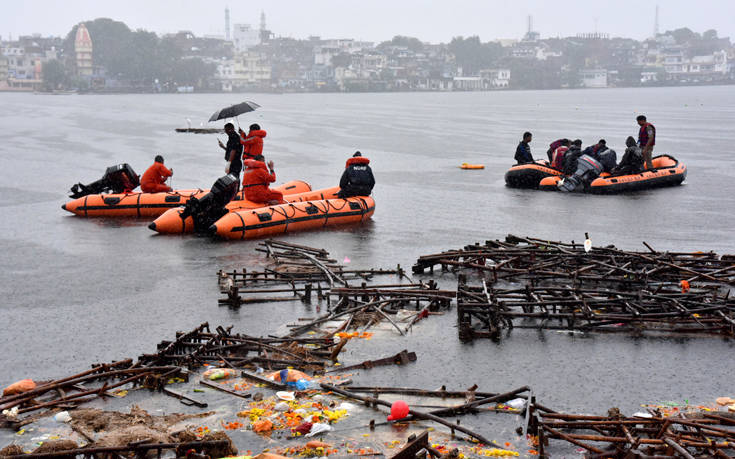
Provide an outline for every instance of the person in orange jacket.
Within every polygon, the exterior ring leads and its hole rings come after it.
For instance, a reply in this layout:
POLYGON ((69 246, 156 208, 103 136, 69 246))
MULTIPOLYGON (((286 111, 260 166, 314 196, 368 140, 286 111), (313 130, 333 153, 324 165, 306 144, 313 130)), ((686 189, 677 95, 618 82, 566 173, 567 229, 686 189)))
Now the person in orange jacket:
POLYGON ((140 180, 140 187, 143 192, 166 192, 171 191, 171 188, 165 184, 166 179, 172 176, 173 171, 164 166, 164 159, 160 154, 155 157, 154 163, 144 173, 140 180))
POLYGON ((246 160, 245 164, 247 168, 243 177, 243 186, 245 193, 245 198, 250 201, 258 203, 265 203, 268 205, 273 205, 285 203, 282 192, 269 189, 268 185, 276 180, 273 161, 270 161, 266 164, 262 155, 258 155, 253 159, 246 160))
POLYGON ((253 124, 249 126, 249 131, 247 134, 240 128, 241 142, 243 146, 243 159, 254 159, 257 155, 262 155, 264 142, 263 141, 267 134, 265 130, 262 130, 258 124, 253 124))

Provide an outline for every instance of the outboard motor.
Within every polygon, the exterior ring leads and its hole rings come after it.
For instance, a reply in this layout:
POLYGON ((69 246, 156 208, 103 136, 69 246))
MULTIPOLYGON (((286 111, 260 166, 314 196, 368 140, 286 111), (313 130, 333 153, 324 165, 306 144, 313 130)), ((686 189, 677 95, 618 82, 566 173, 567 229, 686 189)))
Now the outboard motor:
POLYGON ((72 194, 69 196, 74 199, 82 197, 90 194, 109 193, 121 193, 127 190, 131 190, 139 186, 139 177, 134 171, 130 165, 126 163, 122 163, 114 166, 108 167, 102 178, 87 185, 80 183, 73 185, 70 190, 72 194))
POLYGON ((237 176, 229 174, 218 179, 212 186, 209 192, 199 199, 195 197, 190 198, 180 216, 183 220, 190 216, 192 217, 194 224, 194 230, 199 233, 203 233, 207 232, 208 228, 228 212, 225 206, 234 198, 237 193, 239 186, 239 180, 237 176))
POLYGON ((569 192, 586 187, 603 172, 603 165, 589 155, 583 155, 578 159, 577 170, 572 176, 567 177, 560 181, 557 185, 560 191, 569 192))

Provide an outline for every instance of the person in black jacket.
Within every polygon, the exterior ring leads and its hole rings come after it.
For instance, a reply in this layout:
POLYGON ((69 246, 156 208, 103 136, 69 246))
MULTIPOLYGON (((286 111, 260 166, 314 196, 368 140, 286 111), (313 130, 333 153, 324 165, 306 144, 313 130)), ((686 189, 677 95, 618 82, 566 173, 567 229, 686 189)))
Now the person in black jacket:
POLYGON ((635 174, 641 172, 643 169, 644 161, 641 148, 637 146, 636 140, 630 135, 626 140, 626 149, 620 163, 612 170, 613 175, 620 175, 635 174))
POLYGON ((574 174, 577 169, 578 159, 582 154, 581 145, 582 147, 582 141, 579 139, 575 139, 571 144, 568 151, 565 153, 563 165, 563 174, 569 176, 574 174))
POLYGON ((523 135, 523 139, 518 145, 515 154, 514 158, 517 162, 517 164, 522 164, 533 163, 534 161, 533 157, 531 153, 529 144, 532 139, 532 133, 526 131, 523 135))
POLYGON ((369 165, 370 159, 363 157, 358 150, 353 156, 347 160, 345 169, 340 180, 339 185, 341 189, 337 197, 344 198, 355 196, 369 196, 375 184, 375 180, 371 169, 369 165))
POLYGON ((224 149, 225 153, 224 157, 227 164, 225 171, 226 174, 233 174, 239 178, 239 175, 242 170, 242 159, 243 147, 240 141, 240 137, 235 130, 233 123, 227 123, 224 127, 225 132, 228 136, 228 140, 226 146, 219 139, 218 142, 220 148, 224 149))

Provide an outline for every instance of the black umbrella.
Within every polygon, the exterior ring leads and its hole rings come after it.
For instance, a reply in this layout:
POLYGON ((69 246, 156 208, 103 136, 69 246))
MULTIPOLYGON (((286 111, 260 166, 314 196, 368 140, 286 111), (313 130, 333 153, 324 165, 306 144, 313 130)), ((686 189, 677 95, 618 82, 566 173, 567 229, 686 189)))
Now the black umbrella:
POLYGON ((210 117, 209 122, 216 121, 222 119, 228 118, 232 118, 236 117, 241 114, 253 111, 261 106, 251 101, 244 101, 244 102, 237 104, 221 109, 217 111, 210 117))

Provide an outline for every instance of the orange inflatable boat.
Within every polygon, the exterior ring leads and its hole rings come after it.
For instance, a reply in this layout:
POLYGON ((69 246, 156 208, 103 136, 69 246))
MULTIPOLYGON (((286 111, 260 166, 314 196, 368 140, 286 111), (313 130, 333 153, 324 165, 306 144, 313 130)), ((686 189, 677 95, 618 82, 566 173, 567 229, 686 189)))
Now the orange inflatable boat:
POLYGON ((291 232, 366 221, 373 215, 375 208, 375 201, 370 197, 353 197, 344 199, 329 199, 277 205, 251 210, 243 210, 230 212, 210 227, 210 232, 228 239, 249 239, 291 232))
MULTIPOLYGON (((158 217, 169 209, 175 208, 185 205, 192 196, 199 198, 205 195, 210 190, 196 189, 176 190, 170 192, 150 193, 139 192, 108 194, 92 194, 75 199, 62 205, 62 209, 83 217, 158 217)), ((310 184, 302 181, 292 181, 273 188, 287 194, 294 194, 311 190, 310 184)), ((243 200, 243 191, 240 191, 233 201, 243 200)))
POLYGON ((517 188, 529 188, 533 189, 538 188, 541 180, 547 177, 561 177, 563 173, 550 167, 546 161, 540 160, 534 163, 522 164, 517 164, 511 167, 505 174, 505 182, 508 187, 517 188))
MULTIPOLYGON (((163 234, 178 234, 194 232, 194 219, 190 216, 182 218, 183 207, 170 209, 160 216, 149 225, 150 229, 163 234)), ((324 189, 304 192, 295 194, 285 194, 284 199, 290 203, 331 199, 337 198, 337 194, 340 190, 340 187, 333 187, 324 189)), ((264 203, 256 203, 246 200, 230 201, 225 207, 229 212, 240 210, 255 209, 264 207, 264 203)))
MULTIPOLYGON (((610 194, 654 188, 680 185, 687 176, 687 166, 669 155, 661 155, 653 158, 654 171, 645 170, 639 173, 624 175, 612 175, 608 173, 603 173, 584 188, 584 192, 596 194, 610 194)), ((562 177, 546 177, 539 184, 539 190, 552 191, 558 190, 557 184, 562 177)))

